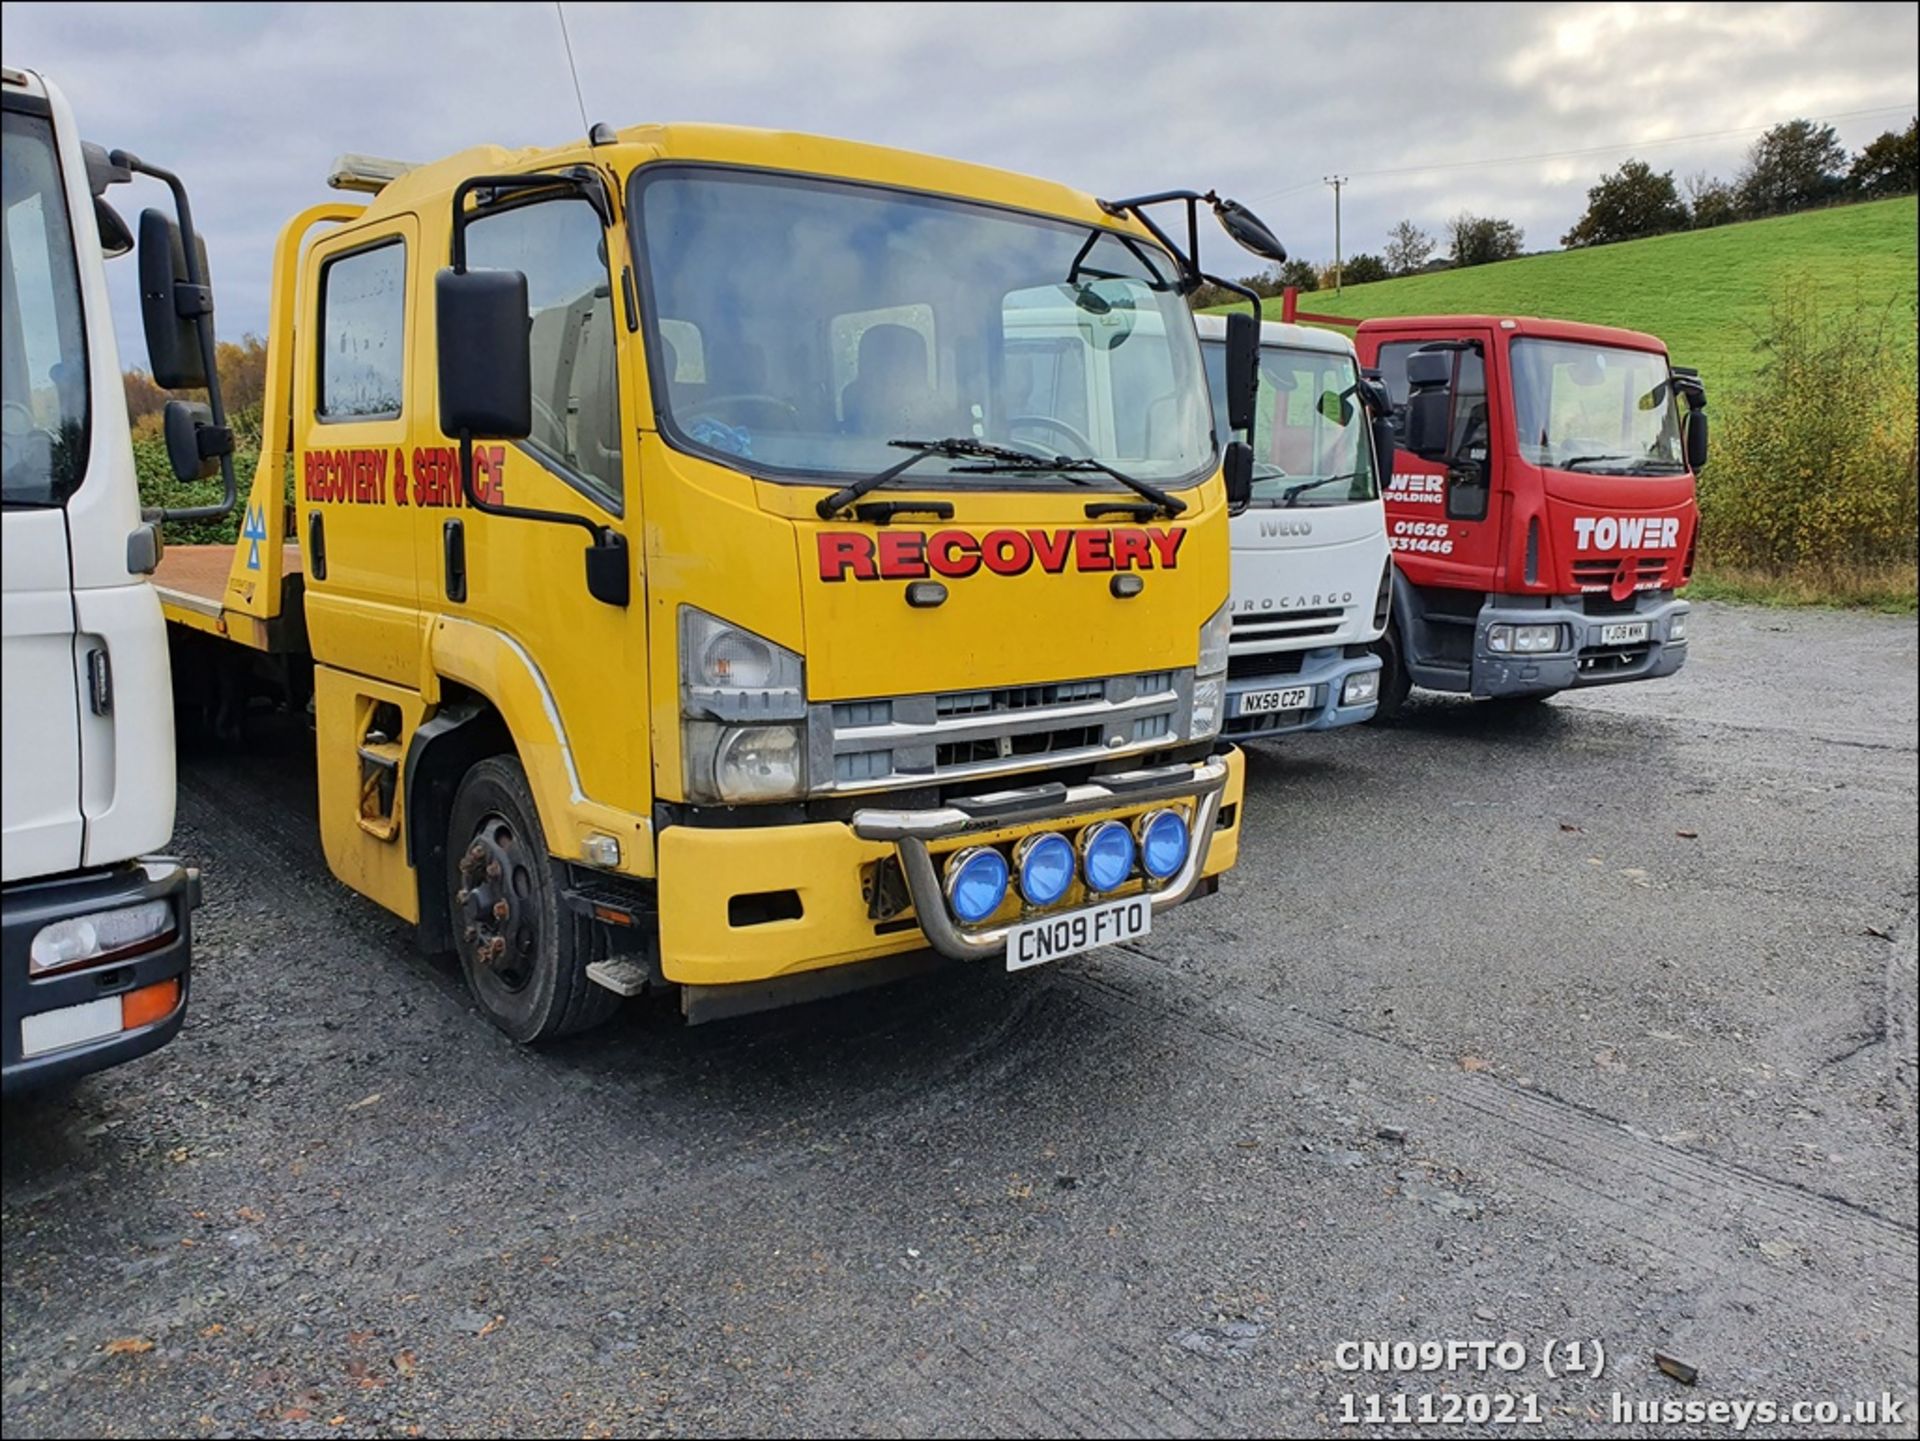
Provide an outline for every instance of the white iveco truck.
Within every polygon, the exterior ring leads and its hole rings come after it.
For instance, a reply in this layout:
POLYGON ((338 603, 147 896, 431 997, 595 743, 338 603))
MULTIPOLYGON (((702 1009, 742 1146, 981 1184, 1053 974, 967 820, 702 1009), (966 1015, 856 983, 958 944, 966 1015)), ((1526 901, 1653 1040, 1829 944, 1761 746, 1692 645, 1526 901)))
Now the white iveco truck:
MULTIPOLYGON (((1342 336, 1297 325, 1263 322, 1253 443, 1254 477, 1251 502, 1232 521, 1231 629, 1224 734, 1240 740, 1361 723, 1374 717, 1379 695, 1380 660, 1371 647, 1385 631, 1391 597, 1391 562, 1379 481, 1392 453, 1377 424, 1388 412, 1384 388, 1361 375, 1352 343, 1342 336)), ((1225 317, 1196 316, 1216 409, 1216 432, 1228 437, 1225 317)))
MULTIPOLYGON (((71 110, 57 89, 35 74, 5 67, 0 92, 4 113, 4 484, 3 883, 0 887, 0 1072, 7 1092, 109 1066, 158 1048, 178 1030, 184 1015, 197 874, 154 854, 172 835, 176 784, 167 643, 160 606, 148 578, 160 554, 158 515, 142 515, 103 260, 133 248, 129 230, 102 198, 107 187, 141 171, 170 185, 181 225, 154 211, 142 217, 142 274, 151 337, 161 338, 154 371, 168 384, 205 384, 213 351, 210 292, 179 182, 130 155, 81 144, 71 110), (188 344, 200 360, 180 360, 188 344)), ((167 420, 176 473, 207 475, 219 462, 231 497, 229 446, 215 393, 209 406, 171 405, 167 420)))

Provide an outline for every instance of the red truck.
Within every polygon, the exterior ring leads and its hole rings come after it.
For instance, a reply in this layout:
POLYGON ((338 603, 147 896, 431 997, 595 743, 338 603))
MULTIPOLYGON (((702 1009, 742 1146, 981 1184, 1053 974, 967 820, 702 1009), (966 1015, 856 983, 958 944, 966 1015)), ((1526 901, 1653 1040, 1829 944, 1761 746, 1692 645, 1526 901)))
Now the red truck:
MULTIPOLYGON (((1674 673, 1685 661, 1689 605, 1675 594, 1692 574, 1698 514, 1694 475, 1707 461, 1705 390, 1696 372, 1672 366, 1659 338, 1618 328, 1518 317, 1460 315, 1367 320, 1356 326, 1361 366, 1379 374, 1393 402, 1397 448, 1384 499, 1396 572, 1391 624, 1378 645, 1384 659, 1379 716, 1393 715, 1414 685, 1480 697, 1534 702, 1573 687, 1655 678, 1674 673)), ((1300 313, 1289 291, 1282 319, 1336 323, 1336 317, 1300 313)))

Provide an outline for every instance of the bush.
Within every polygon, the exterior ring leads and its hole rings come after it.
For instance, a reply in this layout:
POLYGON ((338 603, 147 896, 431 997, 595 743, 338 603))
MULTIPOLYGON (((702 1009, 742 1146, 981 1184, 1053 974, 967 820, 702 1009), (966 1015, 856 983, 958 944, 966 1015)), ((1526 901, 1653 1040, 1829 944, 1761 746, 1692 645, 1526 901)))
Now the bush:
POLYGON ((1916 530, 1916 374, 1912 355, 1913 316, 1895 311, 1822 310, 1790 286, 1758 340, 1767 360, 1752 390, 1715 409, 1710 462, 1700 478, 1701 564, 1815 577, 1897 565, 1913 574, 1916 530))

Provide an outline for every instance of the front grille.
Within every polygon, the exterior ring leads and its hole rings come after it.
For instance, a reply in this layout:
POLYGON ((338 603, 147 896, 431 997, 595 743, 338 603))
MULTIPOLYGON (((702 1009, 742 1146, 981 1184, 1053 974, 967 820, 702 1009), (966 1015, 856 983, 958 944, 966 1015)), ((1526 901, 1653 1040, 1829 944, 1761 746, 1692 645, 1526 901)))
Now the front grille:
POLYGON ((1235 679, 1264 676, 1297 674, 1303 669, 1307 654, 1303 649, 1278 652, 1247 654, 1229 654, 1228 676, 1235 679))
POLYGON ((1577 666, 1580 675, 1597 676, 1628 672, 1640 667, 1648 658, 1652 647, 1646 642, 1639 642, 1627 647, 1587 647, 1579 652, 1577 666))
POLYGON ((816 790, 859 790, 987 776, 1105 758, 1176 742, 1187 734, 1191 715, 1192 671, 1162 670, 1102 678, 819 704, 809 708, 810 773, 816 790))
POLYGON ((1335 606, 1244 613, 1233 615, 1230 647, 1256 641, 1326 636, 1335 634, 1342 628, 1347 612, 1347 607, 1335 606))
POLYGON ((1669 558, 1660 556, 1636 556, 1618 560, 1577 560, 1572 563, 1573 582, 1582 590, 1610 590, 1625 571, 1636 589, 1657 588, 1663 586, 1669 558))
POLYGON ((1237 717, 1231 724, 1236 735, 1254 734, 1291 728, 1299 725, 1308 717, 1309 709, 1303 708, 1290 711, 1264 713, 1252 716, 1237 717))

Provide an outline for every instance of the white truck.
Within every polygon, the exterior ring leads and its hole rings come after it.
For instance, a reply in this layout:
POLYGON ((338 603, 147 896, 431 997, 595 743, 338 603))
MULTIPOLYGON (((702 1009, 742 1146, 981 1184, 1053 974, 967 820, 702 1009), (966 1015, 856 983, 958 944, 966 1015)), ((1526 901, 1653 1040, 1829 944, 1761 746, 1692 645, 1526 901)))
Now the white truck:
POLYGON ((213 514, 232 506, 230 442, 221 421, 205 265, 177 179, 124 153, 81 143, 68 102, 42 76, 5 66, 0 81, 4 118, 4 295, 0 302, 4 381, 3 724, 4 840, 0 881, 0 1082, 7 1093, 109 1066, 158 1048, 178 1031, 185 1013, 197 873, 157 853, 171 838, 176 797, 168 644, 160 606, 148 577, 160 557, 159 513, 142 514, 103 259, 132 249, 132 234, 103 198, 106 187, 145 172, 171 187, 180 224, 152 210, 142 217, 142 287, 157 375, 166 385, 211 384, 208 406, 173 402, 166 419, 176 474, 224 473, 228 502, 172 515, 213 514))
MULTIPOLYGON (((1361 375, 1353 344, 1343 336, 1296 325, 1265 321, 1261 327, 1252 500, 1232 521, 1231 627, 1224 734, 1231 739, 1252 739, 1363 722, 1374 717, 1382 665, 1373 648, 1388 624, 1392 570, 1379 478, 1391 453, 1380 427, 1388 408, 1383 387, 1361 375)), ((1227 439, 1226 318, 1209 314, 1195 317, 1216 408, 1216 434, 1227 439)))

